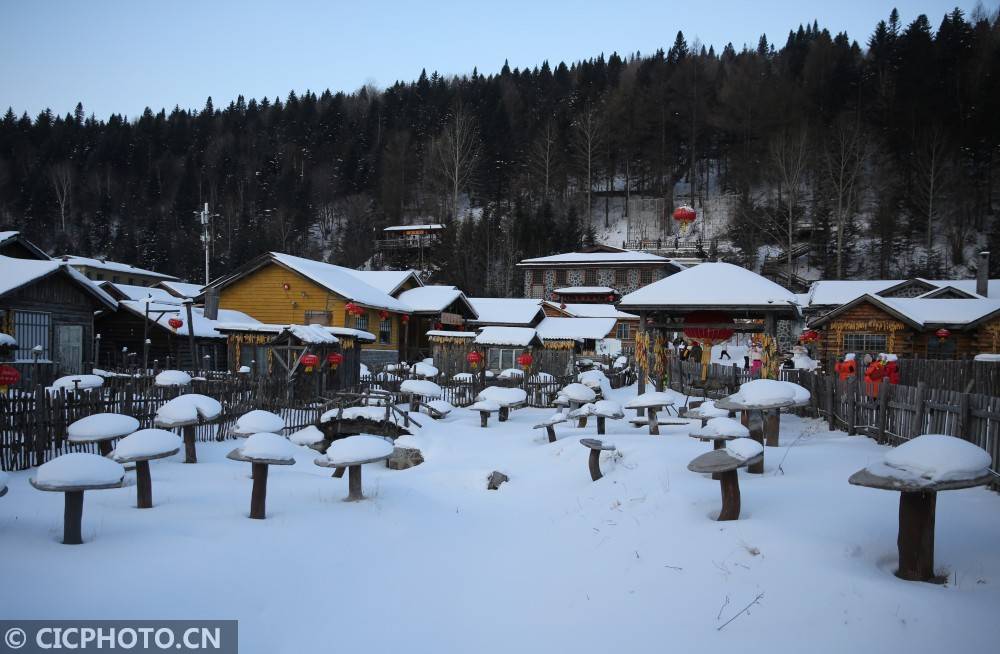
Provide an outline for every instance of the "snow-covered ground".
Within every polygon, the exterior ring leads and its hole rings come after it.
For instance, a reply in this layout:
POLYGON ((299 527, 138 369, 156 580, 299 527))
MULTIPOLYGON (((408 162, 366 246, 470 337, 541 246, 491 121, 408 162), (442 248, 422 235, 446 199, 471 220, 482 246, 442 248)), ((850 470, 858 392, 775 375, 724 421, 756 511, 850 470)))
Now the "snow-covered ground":
MULTIPOLYGON (((82 546, 61 545, 63 496, 31 489, 26 471, 10 475, 10 493, 0 500, 0 614, 5 618, 238 618, 242 652, 631 652, 881 652, 992 652, 1000 593, 1000 495, 981 489, 945 492, 938 499, 936 557, 938 571, 949 576, 945 586, 900 581, 894 575, 898 494, 848 485, 849 476, 887 451, 867 438, 827 431, 822 422, 784 416, 781 447, 767 449, 765 476, 740 475, 744 512, 737 522, 719 523, 709 519, 720 507, 719 483, 686 469, 687 462, 710 448, 679 427, 663 427, 659 438, 619 421, 608 421, 608 436, 620 452, 602 456, 603 480, 591 483, 581 437, 595 437, 593 421, 583 430, 568 422, 556 426, 559 442, 548 444, 543 431, 530 428, 553 412, 523 408, 481 430, 478 414, 459 408, 412 439, 424 451, 425 464, 400 472, 369 464, 363 472, 366 502, 344 503, 348 482, 313 464, 316 452, 296 446, 297 464, 269 470, 267 521, 249 520, 250 465, 224 459, 239 442, 199 443, 198 465, 183 465, 180 455, 152 463, 154 509, 136 510, 134 486, 86 493, 82 546), (487 476, 496 469, 510 476, 497 492, 486 490, 487 476), (757 604, 719 631, 721 626, 758 598, 757 604)), ((611 398, 623 403, 636 391, 622 388, 611 398)))

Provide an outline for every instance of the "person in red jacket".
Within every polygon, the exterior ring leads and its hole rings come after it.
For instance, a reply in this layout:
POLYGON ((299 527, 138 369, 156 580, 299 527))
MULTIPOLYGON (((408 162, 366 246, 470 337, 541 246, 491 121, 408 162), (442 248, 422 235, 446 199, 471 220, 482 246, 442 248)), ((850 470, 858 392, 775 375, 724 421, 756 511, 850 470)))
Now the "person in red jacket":
POLYGON ((838 374, 841 381, 848 380, 856 374, 856 369, 855 354, 849 353, 844 356, 843 361, 838 361, 835 365, 835 370, 838 374))
POLYGON ((878 397, 879 384, 885 375, 885 367, 883 357, 885 355, 881 355, 877 358, 875 358, 865 371, 865 375, 864 379, 868 394, 876 398, 878 397))
POLYGON ((890 384, 898 384, 900 379, 900 374, 897 361, 898 359, 897 355, 893 354, 886 354, 885 375, 888 379, 890 384))

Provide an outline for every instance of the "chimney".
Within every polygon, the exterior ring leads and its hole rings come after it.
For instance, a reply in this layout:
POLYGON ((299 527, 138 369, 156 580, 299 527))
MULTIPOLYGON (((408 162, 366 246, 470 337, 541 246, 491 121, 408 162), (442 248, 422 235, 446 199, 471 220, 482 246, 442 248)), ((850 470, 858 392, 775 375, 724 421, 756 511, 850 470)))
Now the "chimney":
POLYGON ((984 297, 988 297, 989 289, 988 290, 989 278, 989 261, 990 255, 989 251, 979 252, 979 259, 977 273, 976 293, 984 297))
POLYGON ((214 288, 205 289, 204 298, 204 318, 212 320, 218 320, 219 299, 218 290, 214 288))

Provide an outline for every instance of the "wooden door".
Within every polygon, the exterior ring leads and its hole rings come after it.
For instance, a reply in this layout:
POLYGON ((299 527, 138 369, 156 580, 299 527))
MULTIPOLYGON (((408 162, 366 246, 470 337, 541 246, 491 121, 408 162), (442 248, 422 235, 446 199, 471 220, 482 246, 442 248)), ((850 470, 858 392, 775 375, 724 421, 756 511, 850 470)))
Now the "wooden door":
POLYGON ((83 355, 83 325, 57 325, 55 330, 56 342, 56 355, 55 362, 61 375, 66 375, 82 373, 83 355))

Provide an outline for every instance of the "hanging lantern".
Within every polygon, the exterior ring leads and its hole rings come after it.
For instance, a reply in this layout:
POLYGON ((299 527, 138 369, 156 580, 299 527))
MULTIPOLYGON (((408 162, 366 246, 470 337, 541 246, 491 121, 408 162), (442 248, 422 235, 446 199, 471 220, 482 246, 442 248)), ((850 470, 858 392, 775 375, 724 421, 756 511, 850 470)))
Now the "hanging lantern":
POLYGON ((941 341, 945 340, 949 338, 951 334, 950 330, 944 328, 936 330, 935 334, 941 341))
POLYGON ((183 324, 183 322, 180 318, 173 317, 168 320, 168 325, 175 331, 179 329, 183 324))
POLYGON ((290 290, 290 284, 286 282, 283 282, 282 285, 283 290, 288 291, 290 290))
POLYGON ((6 365, 2 365, 0 368, 0 392, 5 392, 7 387, 17 384, 21 377, 19 371, 14 367, 6 365))
POLYGON ((388 319, 390 313, 386 310, 381 310, 379 313, 380 319, 384 321, 384 320, 388 319))
POLYGON ((401 321, 404 325, 409 323, 409 315, 407 314, 402 314, 401 317, 401 321))
POLYGON ((344 359, 343 355, 339 353, 334 352, 327 355, 326 359, 329 366, 332 370, 336 370, 343 361, 344 359))
POLYGON ((311 354, 305 354, 300 358, 300 362, 305 368, 305 373, 311 373, 314 367, 318 365, 319 361, 318 355, 311 354))
POLYGON ((529 370, 533 362, 533 356, 528 352, 526 351, 518 356, 517 361, 518 365, 526 372, 529 370))
POLYGON ((725 341, 732 337, 734 329, 728 325, 734 325, 733 318, 724 312, 718 311, 703 310, 689 313, 684 318, 685 325, 683 332, 685 336, 703 344, 702 353, 702 380, 707 379, 708 367, 711 360, 712 346, 725 341), (721 325, 719 327, 703 325, 721 325))
POLYGON ((479 366, 482 362, 483 358, 482 354, 475 350, 473 350, 468 353, 466 357, 467 361, 470 365, 473 370, 477 370, 479 366))
POLYGON ((679 223, 681 234, 685 234, 690 226, 696 218, 696 212, 692 207, 684 205, 675 209, 672 216, 675 221, 679 223))
POLYGON ((800 341, 804 343, 812 343, 818 341, 820 337, 820 334, 814 330, 809 329, 802 332, 799 338, 800 341))
POLYGON ((442 322, 435 322, 434 325, 434 329, 439 331, 443 330, 444 326, 442 322))

